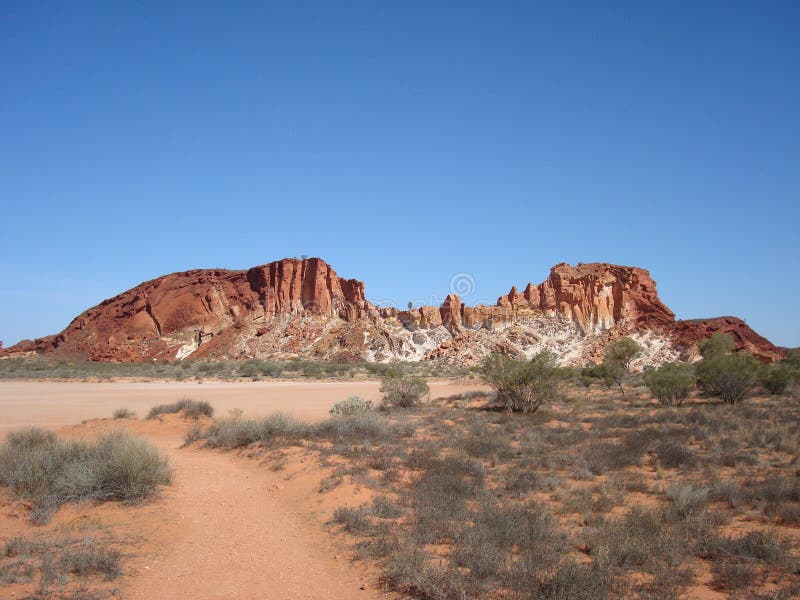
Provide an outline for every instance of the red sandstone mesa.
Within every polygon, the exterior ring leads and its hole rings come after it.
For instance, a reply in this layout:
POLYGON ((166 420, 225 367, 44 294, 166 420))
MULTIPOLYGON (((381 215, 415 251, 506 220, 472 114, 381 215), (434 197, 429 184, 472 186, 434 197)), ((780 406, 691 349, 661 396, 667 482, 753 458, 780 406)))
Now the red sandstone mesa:
POLYGON ((391 307, 374 307, 366 298, 363 282, 342 278, 320 258, 285 259, 243 271, 212 269, 171 274, 141 284, 80 314, 61 333, 0 350, 0 356, 48 353, 110 361, 170 360, 187 357, 244 358, 283 358, 300 355, 326 359, 406 360, 441 359, 472 363, 494 350, 524 357, 546 347, 560 353, 565 360, 577 364, 596 357, 609 340, 624 334, 642 337, 650 359, 692 358, 698 340, 720 330, 732 334, 739 349, 745 348, 768 362, 779 358, 783 352, 732 316, 700 321, 676 321, 672 312, 659 300, 655 283, 645 269, 600 263, 553 266, 548 278, 539 285, 528 283, 521 293, 515 286, 493 306, 466 306, 455 293, 447 296, 441 306, 401 310, 391 307))

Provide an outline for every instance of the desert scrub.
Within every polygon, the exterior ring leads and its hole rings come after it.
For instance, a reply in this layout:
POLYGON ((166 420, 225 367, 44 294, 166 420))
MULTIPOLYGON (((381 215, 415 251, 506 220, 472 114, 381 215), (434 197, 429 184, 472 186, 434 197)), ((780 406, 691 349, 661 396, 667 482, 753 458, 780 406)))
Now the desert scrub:
POLYGON ((31 537, 15 537, 5 542, 5 553, 0 542, 0 586, 11 585, 36 585, 36 591, 26 596, 21 589, 1 589, 4 597, 14 597, 14 591, 27 600, 84 600, 117 597, 117 593, 112 582, 123 574, 122 562, 125 555, 124 548, 132 541, 120 539, 101 525, 97 527, 83 525, 79 537, 57 528, 31 537))
POLYGON ((422 378, 418 377, 394 374, 382 378, 381 382, 380 391, 383 395, 383 402, 384 406, 391 406, 405 408, 414 406, 426 398, 429 394, 429 387, 426 381, 422 378))
POLYGON ((134 502, 151 496, 159 485, 168 485, 171 480, 171 470, 166 459, 147 441, 122 432, 109 433, 92 442, 61 440, 52 433, 41 429, 33 428, 8 434, 6 442, 0 445, 0 484, 7 487, 18 497, 31 501, 33 505, 31 517, 34 522, 45 523, 59 506, 67 502, 87 500, 115 500, 134 502))
POLYGON ((550 402, 560 398, 561 385, 564 379, 556 364, 556 355, 543 351, 528 361, 516 360, 500 354, 493 354, 486 358, 481 367, 481 373, 484 379, 495 391, 497 398, 509 412, 514 411, 533 413, 545 402, 550 402))
POLYGON ((370 511, 363 507, 355 508, 343 506, 335 509, 333 515, 333 522, 343 525, 344 530, 353 533, 364 533, 370 530, 371 524, 369 519, 370 511))
POLYGON ((731 353, 734 346, 733 338, 729 334, 717 333, 697 344, 704 359, 695 368, 698 387, 707 395, 719 397, 728 404, 734 404, 744 399, 755 386, 763 367, 753 355, 745 351, 731 353))
POLYGON ((654 396, 663 405, 676 405, 680 406, 694 387, 694 374, 691 366, 680 362, 663 363, 660 367, 646 370, 644 374, 644 382, 654 396))
POLYGON ((734 354, 724 355, 717 355, 704 359, 697 365, 696 370, 698 385, 702 391, 709 395, 718 397, 729 404, 734 404, 744 399, 756 385, 758 375, 762 365, 748 352, 742 351, 734 354))
POLYGON ((114 411, 112 415, 113 419, 131 419, 136 417, 136 412, 130 410, 126 408, 119 408, 114 411))
POLYGON ((232 418, 215 420, 206 430, 198 429, 192 431, 191 441, 205 438, 207 447, 232 449, 258 443, 267 446, 286 444, 301 444, 305 441, 328 441, 339 447, 346 447, 355 445, 374 444, 387 440, 394 435, 401 436, 409 433, 406 428, 390 424, 385 418, 375 411, 370 411, 344 415, 335 415, 317 424, 311 424, 284 413, 274 413, 262 419, 250 419, 232 418))
POLYGON ((373 502, 331 514, 332 530, 345 531, 358 556, 377 560, 389 588, 424 598, 526 599, 683 598, 690 586, 741 591, 739 597, 795 597, 785 584, 773 595, 774 582, 788 582, 796 576, 797 541, 783 546, 783 527, 797 522, 800 493, 797 475, 798 404, 793 399, 768 397, 733 407, 703 403, 657 409, 641 387, 624 400, 616 393, 601 392, 601 399, 589 397, 586 410, 576 414, 571 400, 559 400, 533 414, 500 411, 493 398, 460 406, 457 399, 444 399, 405 409, 340 415, 295 430, 282 419, 272 423, 267 449, 300 443, 323 465, 336 469, 319 486, 321 492, 346 483, 372 490, 373 502), (723 527, 743 517, 775 535, 773 539, 731 533, 723 527), (718 468, 727 455, 735 455, 733 480, 716 480, 718 468), (643 506, 628 513, 620 508, 640 500, 628 492, 644 495, 643 506), (694 569, 701 560, 709 576, 693 583, 694 569), (636 467, 655 472, 653 480, 636 467), (758 464, 743 458, 755 454, 758 464))
POLYGON ((601 564, 606 562, 615 567, 622 568, 636 567, 651 571, 661 563, 674 568, 684 560, 682 541, 665 522, 662 513, 635 507, 622 519, 605 521, 596 530, 591 539, 592 553, 601 564))
POLYGON ((334 416, 316 425, 313 430, 313 435, 331 442, 336 445, 361 445, 366 443, 375 444, 388 439, 398 432, 389 422, 386 418, 376 412, 367 412, 346 416, 334 416))
POLYGON ((759 381, 766 391, 773 395, 784 394, 797 376, 797 372, 789 364, 783 363, 778 363, 763 367, 759 377, 759 381))
POLYGON ((201 432, 196 432, 196 439, 206 438, 206 446, 214 448, 224 448, 231 449, 250 445, 254 443, 273 444, 281 441, 291 443, 309 436, 312 430, 310 425, 287 414, 278 412, 261 419, 243 419, 236 417, 214 421, 209 428, 201 432))
POLYGON ((83 544, 64 550, 58 560, 57 567, 59 571, 84 577, 91 575, 100 575, 107 579, 113 579, 122 574, 120 563, 121 553, 114 549, 108 548, 96 543, 92 540, 87 540, 83 544))
POLYGON ((350 396, 345 400, 337 402, 332 407, 329 412, 332 415, 338 415, 351 416, 357 414, 368 412, 372 409, 372 401, 363 399, 358 396, 350 396))
POLYGON ((206 401, 196 401, 188 398, 184 398, 174 403, 158 405, 151 408, 147 415, 147 419, 153 419, 164 414, 173 414, 182 413, 186 418, 197 419, 203 416, 211 418, 213 415, 213 407, 206 401))

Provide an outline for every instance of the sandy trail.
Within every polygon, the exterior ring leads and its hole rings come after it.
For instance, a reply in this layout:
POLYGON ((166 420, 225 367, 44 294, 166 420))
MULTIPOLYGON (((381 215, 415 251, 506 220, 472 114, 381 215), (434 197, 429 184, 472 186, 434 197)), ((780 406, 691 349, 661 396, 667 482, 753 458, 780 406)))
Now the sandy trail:
POLYGON ((175 480, 159 503, 159 513, 138 525, 151 531, 144 533, 151 551, 134 562, 135 574, 122 589, 124 597, 147 600, 168 599, 315 599, 387 598, 378 589, 374 576, 364 572, 364 567, 349 561, 347 554, 319 524, 324 518, 309 506, 309 496, 320 495, 310 487, 313 482, 303 479, 287 484, 282 475, 270 471, 256 461, 213 451, 178 448, 180 440, 150 435, 169 456, 175 471, 175 480))
MULTIPOLYGON (((121 535, 143 541, 132 553, 121 586, 122 597, 140 600, 223 599, 327 600, 361 598, 367 600, 392 597, 378 589, 377 576, 366 563, 349 561, 351 552, 323 526, 335 505, 362 503, 361 492, 340 488, 320 495, 319 483, 324 474, 308 466, 289 475, 235 454, 181 447, 187 423, 175 417, 162 423, 140 419, 115 421, 108 418, 115 408, 126 407, 144 416, 151 406, 185 397, 210 401, 219 416, 236 407, 249 416, 260 416, 280 409, 311 420, 325 418, 333 403, 352 395, 379 400, 378 381, 357 382, 135 383, 0 382, 0 440, 8 430, 38 424, 71 436, 91 436, 117 426, 148 437, 168 455, 174 468, 174 481, 158 499, 133 508, 110 502, 93 508, 64 507, 53 523, 97 517, 121 535)), ((429 382, 433 399, 478 387, 444 380, 429 382)), ((0 528, 13 535, 25 534, 25 523, 6 509, 0 516, 0 528)))

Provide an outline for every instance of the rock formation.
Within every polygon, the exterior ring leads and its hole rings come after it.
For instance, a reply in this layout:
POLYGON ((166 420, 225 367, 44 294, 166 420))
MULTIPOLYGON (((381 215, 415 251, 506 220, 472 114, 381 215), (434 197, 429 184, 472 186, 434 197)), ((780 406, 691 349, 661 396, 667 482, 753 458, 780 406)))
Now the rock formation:
POLYGON ((679 358, 695 359, 697 341, 717 331, 730 332, 740 349, 745 348, 768 362, 779 358, 783 353, 737 318, 725 317, 700 321, 675 321, 674 315, 658 298, 655 283, 645 269, 600 263, 553 266, 548 278, 538 286, 528 282, 521 293, 515 286, 493 306, 466 306, 456 294, 448 295, 440 307, 424 306, 407 310, 373 306, 365 297, 364 284, 354 279, 341 279, 323 259, 285 259, 243 271, 217 269, 184 271, 145 282, 80 314, 61 333, 0 350, 0 356, 49 353, 107 361, 173 360, 187 358, 281 358, 305 356, 331 360, 444 360, 474 363, 495 350, 517 356, 531 356, 544 348, 557 352, 565 362, 577 364, 598 359, 608 342, 622 335, 631 335, 643 344, 647 352, 641 364, 679 358))

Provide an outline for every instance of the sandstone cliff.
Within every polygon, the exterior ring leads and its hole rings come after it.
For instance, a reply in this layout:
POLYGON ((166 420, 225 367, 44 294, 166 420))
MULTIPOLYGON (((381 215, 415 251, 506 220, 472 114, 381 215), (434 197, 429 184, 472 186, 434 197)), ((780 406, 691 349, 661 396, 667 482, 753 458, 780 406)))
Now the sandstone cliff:
POLYGON ((675 321, 673 313, 659 300, 654 281, 646 270, 602 263, 554 266, 545 282, 512 288, 492 306, 466 306, 456 294, 449 294, 440 306, 425 306, 404 311, 391 307, 376 308, 366 300, 363 282, 342 278, 322 259, 284 259, 247 270, 195 270, 173 274, 145 282, 82 313, 61 333, 0 350, 0 357, 31 353, 52 353, 105 361, 173 360, 187 358, 283 358, 305 356, 331 360, 444 360, 474 363, 495 350, 517 356, 531 356, 544 348, 557 352, 565 362, 578 364, 599 358, 608 342, 622 335, 632 335, 647 349, 641 364, 679 358, 690 360, 696 356, 696 342, 716 331, 730 332, 739 348, 745 348, 765 360, 775 360, 783 353, 741 321, 730 316, 701 321, 675 321))

